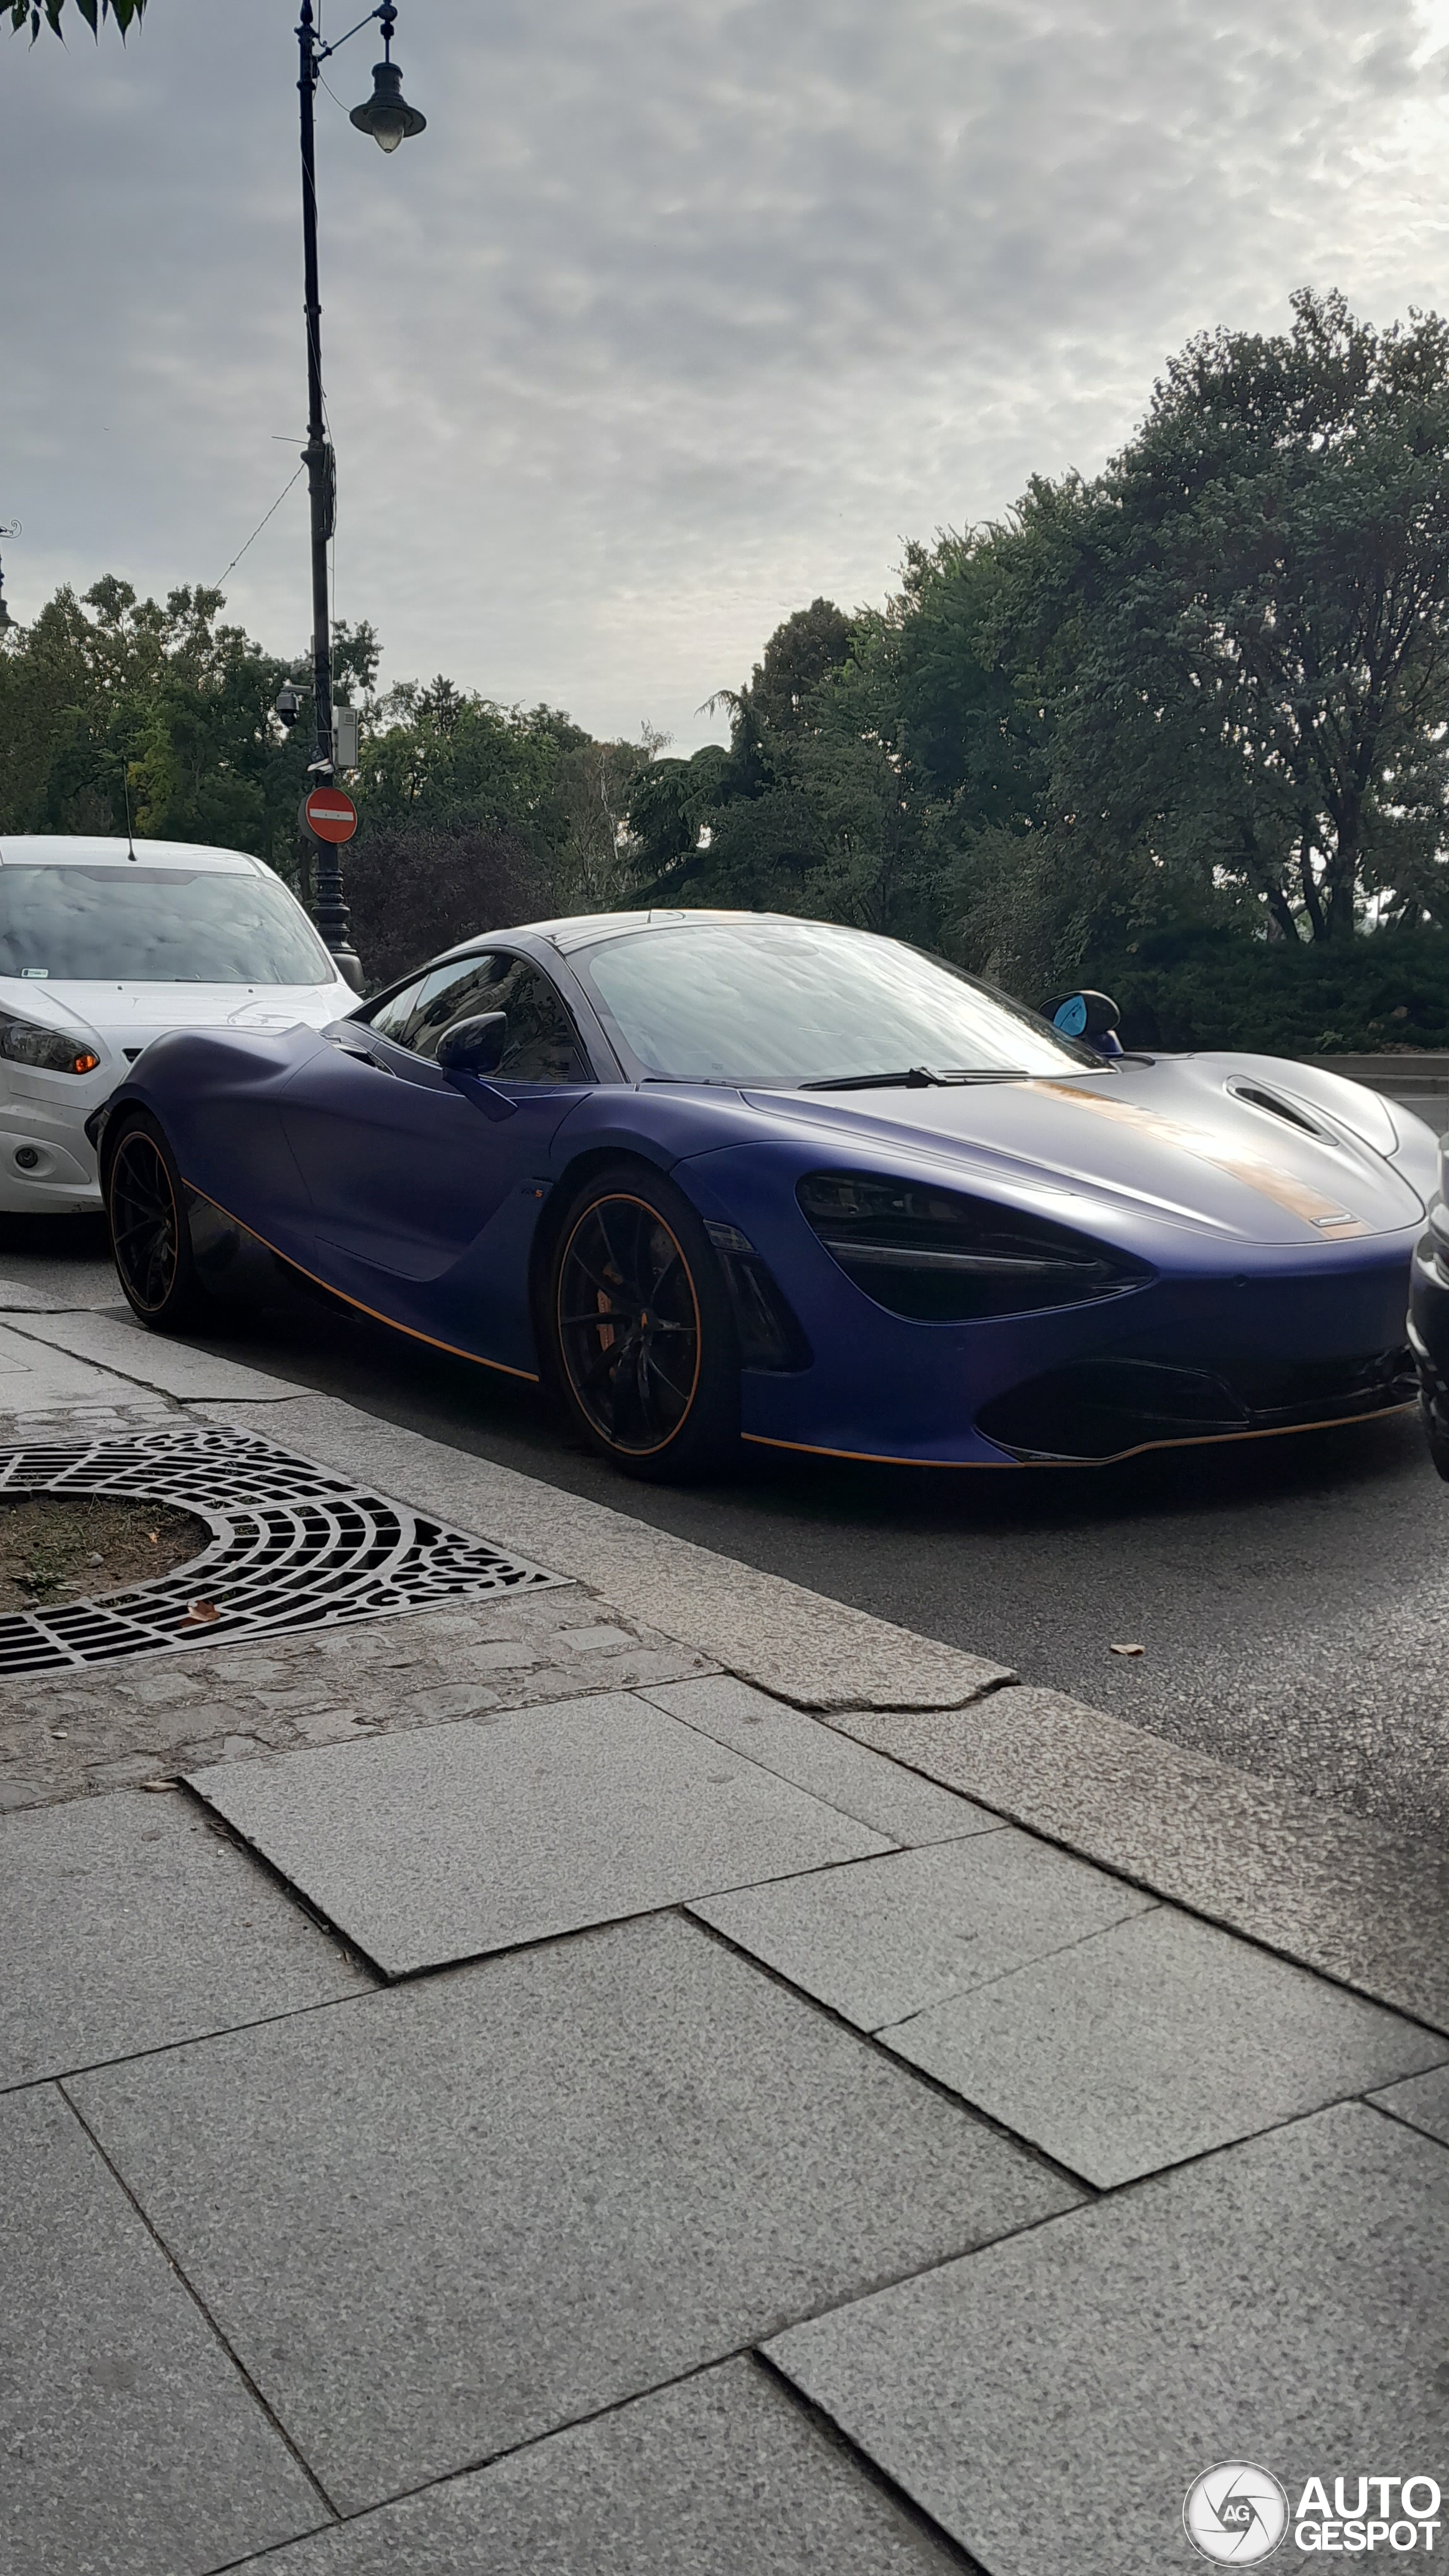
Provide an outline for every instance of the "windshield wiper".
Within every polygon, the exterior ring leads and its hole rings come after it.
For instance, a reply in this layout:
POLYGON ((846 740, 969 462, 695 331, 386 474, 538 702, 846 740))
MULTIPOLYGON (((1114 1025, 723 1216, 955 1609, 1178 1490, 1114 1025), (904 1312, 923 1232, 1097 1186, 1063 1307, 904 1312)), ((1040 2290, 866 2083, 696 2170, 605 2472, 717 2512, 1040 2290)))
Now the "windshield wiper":
POLYGON ((956 1084, 1026 1079, 1025 1069, 1009 1068, 971 1069, 916 1066, 905 1070, 812 1080, 799 1084, 801 1090, 838 1091, 882 1087, 938 1087, 956 1084))

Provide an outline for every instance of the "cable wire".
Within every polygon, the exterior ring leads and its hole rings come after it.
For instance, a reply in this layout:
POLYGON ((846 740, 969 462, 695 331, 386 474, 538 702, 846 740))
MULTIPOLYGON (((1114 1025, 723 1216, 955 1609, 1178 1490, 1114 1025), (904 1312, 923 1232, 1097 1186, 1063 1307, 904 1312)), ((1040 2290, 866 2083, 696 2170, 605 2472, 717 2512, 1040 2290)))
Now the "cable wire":
POLYGON ((306 469, 305 458, 264 517, 212 587, 218 590, 255 541, 306 469))

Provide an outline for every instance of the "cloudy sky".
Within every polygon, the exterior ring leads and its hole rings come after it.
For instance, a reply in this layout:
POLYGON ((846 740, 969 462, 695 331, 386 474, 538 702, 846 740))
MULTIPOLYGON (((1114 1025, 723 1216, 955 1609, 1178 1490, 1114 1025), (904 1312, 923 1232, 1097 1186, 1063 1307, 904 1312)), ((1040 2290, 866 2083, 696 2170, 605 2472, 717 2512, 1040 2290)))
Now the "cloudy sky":
MULTIPOLYGON (((398 60, 429 130, 388 159, 346 124, 378 47, 365 31, 330 66, 318 110, 325 364, 340 474, 337 608, 380 627, 386 682, 440 670, 505 702, 548 699, 601 733, 660 727, 686 749, 718 729, 698 709, 713 688, 742 679, 780 616, 822 592, 848 606, 887 594, 904 539, 1001 513, 1033 470, 1094 469, 1139 416, 1165 354, 1212 324, 1281 328, 1294 285, 1340 285, 1374 319, 1449 299, 1449 0, 565 0, 399 0, 398 60)), ((5 555, 9 602, 24 617, 58 584, 116 570, 147 591, 218 577, 285 484, 304 425, 293 0, 155 0, 131 42, 0 38, 0 516, 25 523, 5 555)), ((305 484, 299 484, 226 581, 230 610, 276 650, 301 650, 307 626, 305 484)), ((326 33, 341 34, 355 13, 327 0, 326 33)))

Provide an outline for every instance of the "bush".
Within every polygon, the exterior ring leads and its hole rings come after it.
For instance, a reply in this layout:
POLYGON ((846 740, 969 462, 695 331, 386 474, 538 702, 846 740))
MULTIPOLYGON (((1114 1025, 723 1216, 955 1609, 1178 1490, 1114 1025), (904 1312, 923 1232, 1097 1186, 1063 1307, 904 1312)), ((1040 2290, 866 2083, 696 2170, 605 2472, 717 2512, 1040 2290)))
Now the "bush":
POLYGON ((1449 1049, 1449 932, 1430 930, 1374 933, 1337 946, 1268 942, 1227 931, 1162 931, 1123 951, 1092 957, 1081 969, 1080 982, 1110 993, 1121 1009, 1124 1044, 1169 1049, 1238 1049, 1291 1056, 1373 1052, 1390 1048, 1449 1049))
POLYGON ((360 838, 343 852, 345 890, 352 917, 352 935, 371 992, 379 990, 439 952, 475 934, 548 916, 553 898, 549 874, 510 828, 433 828, 412 824, 365 823, 360 838))

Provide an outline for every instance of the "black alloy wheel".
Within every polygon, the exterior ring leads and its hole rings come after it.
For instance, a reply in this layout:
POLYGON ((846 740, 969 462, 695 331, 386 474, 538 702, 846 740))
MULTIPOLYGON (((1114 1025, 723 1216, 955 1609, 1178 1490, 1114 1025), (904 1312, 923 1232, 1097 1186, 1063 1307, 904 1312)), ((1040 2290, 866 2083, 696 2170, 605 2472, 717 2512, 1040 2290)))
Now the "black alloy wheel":
POLYGON ((131 1116, 107 1156, 105 1194, 112 1253, 120 1283, 133 1312, 148 1326, 159 1331, 182 1332, 198 1323, 206 1300, 197 1278, 185 1210, 186 1192, 162 1130, 145 1112, 131 1116))
POLYGON ((549 1300, 555 1373, 570 1410, 592 1445, 626 1472, 656 1480, 680 1480, 717 1471, 738 1439, 739 1357, 725 1285, 702 1224, 684 1196, 653 1172, 623 1168, 596 1176, 569 1204, 560 1229, 549 1300))

